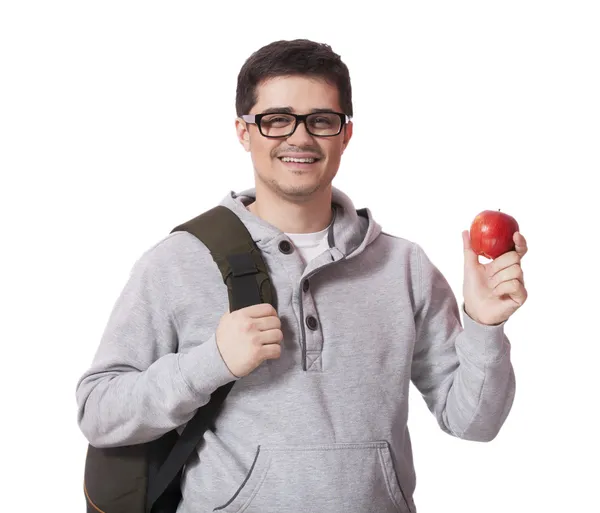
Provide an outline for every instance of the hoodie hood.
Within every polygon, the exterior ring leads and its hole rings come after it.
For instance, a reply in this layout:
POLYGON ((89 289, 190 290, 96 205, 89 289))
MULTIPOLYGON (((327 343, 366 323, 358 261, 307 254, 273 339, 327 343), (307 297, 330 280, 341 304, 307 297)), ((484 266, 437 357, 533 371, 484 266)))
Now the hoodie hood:
MULTIPOLYGON (((382 228, 373 218, 372 214, 368 208, 356 209, 351 199, 340 190, 334 187, 332 197, 333 219, 328 234, 328 240, 332 255, 336 260, 342 258, 349 259, 359 254, 380 235, 382 228)), ((231 209, 244 223, 259 248, 265 247, 274 239, 280 238, 284 234, 281 230, 259 217, 250 212, 246 207, 256 199, 256 191, 254 187, 238 193, 232 191, 222 200, 221 205, 231 209)))

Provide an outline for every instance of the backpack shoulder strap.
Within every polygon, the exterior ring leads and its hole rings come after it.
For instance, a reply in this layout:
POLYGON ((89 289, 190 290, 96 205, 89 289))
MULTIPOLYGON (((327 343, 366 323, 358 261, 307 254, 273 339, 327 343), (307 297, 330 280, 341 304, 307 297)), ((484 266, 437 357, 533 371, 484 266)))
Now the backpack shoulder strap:
POLYGON ((220 205, 173 229, 172 233, 178 231, 186 231, 197 237, 206 245, 219 269, 227 286, 231 311, 239 309, 259 303, 269 303, 274 306, 274 297, 267 267, 258 248, 246 227, 236 214, 226 207, 220 205))
MULTIPOLYGON (((276 307, 274 295, 266 264, 250 233, 237 215, 225 206, 220 205, 176 227, 170 232, 187 231, 203 242, 209 250, 221 273, 228 292, 230 311, 236 310, 259 303, 269 303, 276 307)), ((230 382, 213 392, 209 403, 200 408, 186 426, 167 457, 155 476, 151 479, 148 488, 147 511, 151 511, 154 504, 178 476, 190 456, 200 442, 206 429, 210 426, 234 382, 230 382)))

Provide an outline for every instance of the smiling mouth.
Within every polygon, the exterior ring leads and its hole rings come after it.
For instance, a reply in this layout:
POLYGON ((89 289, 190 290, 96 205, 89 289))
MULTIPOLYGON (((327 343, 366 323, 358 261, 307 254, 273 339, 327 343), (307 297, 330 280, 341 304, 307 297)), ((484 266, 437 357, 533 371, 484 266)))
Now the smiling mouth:
POLYGON ((290 164, 290 163, 301 164, 312 164, 317 162, 321 159, 317 158, 305 158, 285 157, 278 157, 282 162, 290 164))

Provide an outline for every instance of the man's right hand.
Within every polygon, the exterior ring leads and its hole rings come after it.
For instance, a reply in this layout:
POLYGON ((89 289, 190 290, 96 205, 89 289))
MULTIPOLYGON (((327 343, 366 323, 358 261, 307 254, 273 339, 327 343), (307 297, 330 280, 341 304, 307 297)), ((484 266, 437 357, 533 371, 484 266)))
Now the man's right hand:
POLYGON ((280 358, 281 352, 281 342, 283 338, 281 327, 281 322, 274 307, 267 302, 226 313, 220 320, 216 333, 216 342, 223 359, 232 374, 239 378, 247 375, 260 365, 264 360, 280 358))

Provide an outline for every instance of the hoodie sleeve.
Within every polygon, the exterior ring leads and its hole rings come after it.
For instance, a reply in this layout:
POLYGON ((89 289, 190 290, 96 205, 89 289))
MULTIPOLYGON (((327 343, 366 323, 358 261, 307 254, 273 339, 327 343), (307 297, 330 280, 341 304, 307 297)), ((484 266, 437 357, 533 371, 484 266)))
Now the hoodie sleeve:
POLYGON ((416 341, 412 367, 412 381, 423 396, 429 409, 435 416, 439 425, 445 432, 462 439, 486 442, 494 439, 499 432, 512 406, 515 392, 515 377, 510 358, 510 343, 504 332, 504 323, 493 326, 479 324, 468 316, 462 307, 464 329, 461 325, 457 302, 449 284, 441 273, 431 262, 421 247, 415 244, 420 292, 415 318, 416 328, 416 341))
POLYGON ((163 241, 147 252, 136 262, 125 285, 112 310, 91 366, 78 381, 76 389, 78 423, 87 440, 97 448, 142 443, 155 439, 189 421, 197 409, 209 401, 211 393, 219 387, 236 379, 229 371, 220 354, 214 336, 185 353, 178 353, 178 335, 177 322, 170 304, 170 290, 169 263, 174 255, 168 251, 168 244, 163 241))

